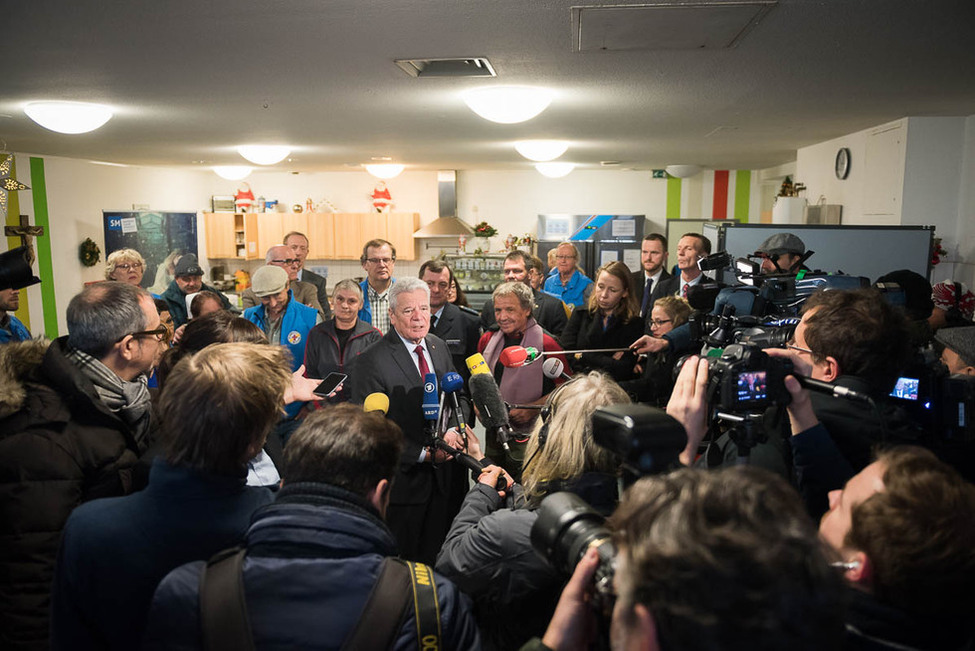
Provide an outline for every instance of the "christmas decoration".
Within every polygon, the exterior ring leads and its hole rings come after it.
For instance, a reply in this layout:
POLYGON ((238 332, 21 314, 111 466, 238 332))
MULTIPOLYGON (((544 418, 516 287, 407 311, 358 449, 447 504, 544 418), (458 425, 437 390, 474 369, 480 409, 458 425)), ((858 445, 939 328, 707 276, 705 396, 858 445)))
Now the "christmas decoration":
POLYGON ((943 257, 947 255, 947 250, 941 245, 941 238, 934 238, 932 248, 931 264, 936 265, 940 263, 943 257))
POLYGON ((97 244, 90 238, 86 238, 81 244, 79 248, 79 256, 80 260, 84 266, 89 267, 95 266, 100 260, 100 250, 97 244))
POLYGON ((476 237, 481 237, 486 238, 491 237, 497 234, 497 229, 493 227, 485 221, 483 221, 474 226, 474 233, 476 237))
POLYGON ((0 220, 6 221, 8 201, 8 193, 12 191, 17 191, 30 189, 28 186, 10 177, 12 166, 12 156, 8 154, 0 166, 0 220))
POLYGON ((375 210, 380 213, 388 213, 393 203, 390 193, 384 181, 379 181, 376 185, 370 196, 372 199, 372 204, 375 210))
POLYGON ((255 204, 255 197, 248 183, 242 182, 235 195, 235 207, 238 212, 252 212, 255 204))

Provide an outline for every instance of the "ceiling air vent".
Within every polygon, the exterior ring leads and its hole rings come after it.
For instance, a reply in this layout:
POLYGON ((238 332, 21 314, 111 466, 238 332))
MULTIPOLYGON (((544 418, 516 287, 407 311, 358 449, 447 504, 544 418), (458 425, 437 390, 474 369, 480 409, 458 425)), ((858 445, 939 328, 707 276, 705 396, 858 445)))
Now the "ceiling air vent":
POLYGON ((405 72, 414 77, 495 77, 496 73, 487 58, 479 57, 465 57, 461 58, 415 59, 401 59, 393 61, 405 72))

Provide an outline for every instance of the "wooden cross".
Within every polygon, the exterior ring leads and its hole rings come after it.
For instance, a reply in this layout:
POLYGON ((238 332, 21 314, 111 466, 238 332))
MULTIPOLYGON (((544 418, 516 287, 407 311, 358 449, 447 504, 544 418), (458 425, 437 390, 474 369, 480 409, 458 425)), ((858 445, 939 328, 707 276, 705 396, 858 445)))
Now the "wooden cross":
POLYGON ((29 217, 26 215, 20 215, 19 220, 20 224, 16 226, 4 226, 4 234, 8 237, 20 237, 22 245, 27 248, 27 259, 28 265, 33 266, 35 256, 32 244, 33 238, 44 234, 44 227, 29 224, 29 217))

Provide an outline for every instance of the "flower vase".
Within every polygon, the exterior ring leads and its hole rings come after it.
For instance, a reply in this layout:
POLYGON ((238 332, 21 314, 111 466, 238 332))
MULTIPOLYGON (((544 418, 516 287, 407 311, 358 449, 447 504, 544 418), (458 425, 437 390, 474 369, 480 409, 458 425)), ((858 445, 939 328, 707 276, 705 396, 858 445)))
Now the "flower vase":
POLYGON ((477 244, 477 248, 481 249, 482 253, 485 254, 490 253, 490 238, 486 237, 476 237, 477 244))

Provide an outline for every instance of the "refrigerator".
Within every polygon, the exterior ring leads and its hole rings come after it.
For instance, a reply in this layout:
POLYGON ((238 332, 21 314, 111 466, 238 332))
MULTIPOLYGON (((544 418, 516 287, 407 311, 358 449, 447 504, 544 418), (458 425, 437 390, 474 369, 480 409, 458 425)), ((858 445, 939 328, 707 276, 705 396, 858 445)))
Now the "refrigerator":
POLYGON ((571 241, 579 250, 580 255, 578 264, 589 278, 594 278, 596 270, 602 265, 615 260, 623 262, 634 272, 641 268, 640 252, 644 229, 645 215, 589 215, 567 214, 539 214, 538 219, 537 235, 538 241, 538 256, 547 264, 548 250, 556 248, 562 241, 571 241))

